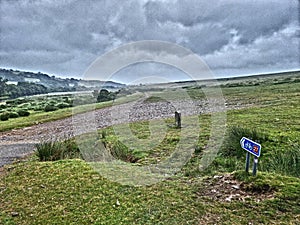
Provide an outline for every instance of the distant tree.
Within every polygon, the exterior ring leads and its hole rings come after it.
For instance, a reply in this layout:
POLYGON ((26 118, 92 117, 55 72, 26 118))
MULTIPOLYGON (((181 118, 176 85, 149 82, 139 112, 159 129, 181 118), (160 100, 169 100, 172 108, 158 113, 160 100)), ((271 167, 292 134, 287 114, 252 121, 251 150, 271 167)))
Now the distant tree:
POLYGON ((110 100, 109 97, 109 91, 105 89, 101 89, 97 98, 97 101, 100 102, 108 101, 110 100))
POLYGON ((101 89, 99 93, 97 98, 97 102, 103 102, 113 100, 116 98, 116 94, 112 92, 110 92, 106 89, 101 89))

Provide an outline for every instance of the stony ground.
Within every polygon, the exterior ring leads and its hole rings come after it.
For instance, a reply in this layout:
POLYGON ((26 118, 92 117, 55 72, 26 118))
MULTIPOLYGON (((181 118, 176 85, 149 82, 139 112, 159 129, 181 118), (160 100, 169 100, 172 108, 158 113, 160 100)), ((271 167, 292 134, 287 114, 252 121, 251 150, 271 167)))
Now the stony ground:
POLYGON ((150 120, 161 118, 173 117, 176 109, 181 112, 182 116, 189 115, 195 115, 203 113, 208 113, 216 111, 223 111, 236 108, 241 108, 241 105, 233 104, 225 104, 218 100, 212 100, 209 104, 207 101, 201 100, 192 103, 188 101, 165 102, 145 103, 143 99, 137 102, 122 104, 85 113, 80 114, 75 116, 59 120, 36 125, 20 129, 0 133, 0 168, 4 165, 12 162, 16 159, 22 158, 34 151, 34 144, 43 141, 51 139, 56 139, 72 137, 72 136, 102 128, 116 124, 127 122, 150 120))

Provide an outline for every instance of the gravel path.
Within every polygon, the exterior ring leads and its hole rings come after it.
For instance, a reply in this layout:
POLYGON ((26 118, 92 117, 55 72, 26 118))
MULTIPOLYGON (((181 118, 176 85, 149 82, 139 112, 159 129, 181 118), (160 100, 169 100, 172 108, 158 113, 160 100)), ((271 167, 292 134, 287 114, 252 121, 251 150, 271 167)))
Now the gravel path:
POLYGON ((92 131, 96 128, 102 128, 116 124, 127 122, 131 122, 145 120, 151 120, 161 118, 174 117, 175 108, 181 111, 182 115, 193 115, 203 113, 207 113, 215 111, 221 111, 236 108, 241 108, 241 106, 231 105, 226 105, 226 109, 213 103, 214 107, 213 109, 208 107, 208 102, 203 100, 194 102, 194 105, 187 101, 167 102, 145 103, 143 99, 138 102, 118 105, 107 108, 96 110, 92 112, 83 113, 75 116, 59 120, 36 125, 20 129, 0 133, 0 167, 6 164, 8 164, 33 152, 35 143, 51 139, 57 139, 69 137, 90 131, 92 131), (74 131, 74 126, 81 128, 74 131))

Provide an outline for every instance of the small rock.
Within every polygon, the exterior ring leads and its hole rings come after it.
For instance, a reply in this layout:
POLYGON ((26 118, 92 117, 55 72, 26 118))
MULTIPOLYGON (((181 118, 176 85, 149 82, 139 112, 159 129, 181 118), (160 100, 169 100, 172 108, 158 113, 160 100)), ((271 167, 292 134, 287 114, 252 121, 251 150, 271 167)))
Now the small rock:
POLYGON ((233 188, 237 190, 241 189, 240 188, 240 186, 238 185, 232 185, 232 189, 233 188))
POLYGON ((11 216, 14 217, 20 216, 19 215, 19 213, 17 212, 11 212, 11 216))
POLYGON ((230 202, 232 200, 233 196, 233 195, 228 196, 230 197, 225 198, 225 202, 226 201, 230 202))
POLYGON ((118 199, 116 202, 117 207, 118 206, 120 206, 120 203, 118 199))
POLYGON ((216 175, 212 178, 217 179, 221 179, 223 176, 216 175))

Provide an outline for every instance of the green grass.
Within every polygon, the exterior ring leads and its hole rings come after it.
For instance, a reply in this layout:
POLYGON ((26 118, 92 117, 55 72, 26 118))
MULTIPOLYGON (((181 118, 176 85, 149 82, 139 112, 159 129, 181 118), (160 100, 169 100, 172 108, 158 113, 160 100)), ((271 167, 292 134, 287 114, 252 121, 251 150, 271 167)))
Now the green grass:
MULTIPOLYGON (((214 201, 201 194, 203 189, 203 178, 188 179, 183 177, 178 177, 147 187, 141 187, 123 186, 105 179, 91 169, 87 164, 80 160, 64 160, 53 162, 45 162, 41 163, 32 161, 22 164, 17 164, 9 167, 11 172, 0 180, 1 199, 0 210, 0 221, 4 224, 126 224, 197 224, 205 222, 205 224, 246 224, 250 222, 257 224, 296 224, 299 220, 299 209, 300 179, 272 174, 261 173, 255 178, 242 178, 237 174, 238 179, 244 180, 250 192, 266 186, 276 190, 274 198, 269 199, 259 202, 250 199, 245 202, 234 201, 230 202, 222 202, 214 201), (11 216, 13 212, 19 213, 16 217, 11 216)), ((210 182, 210 178, 205 178, 206 182, 210 182)))

